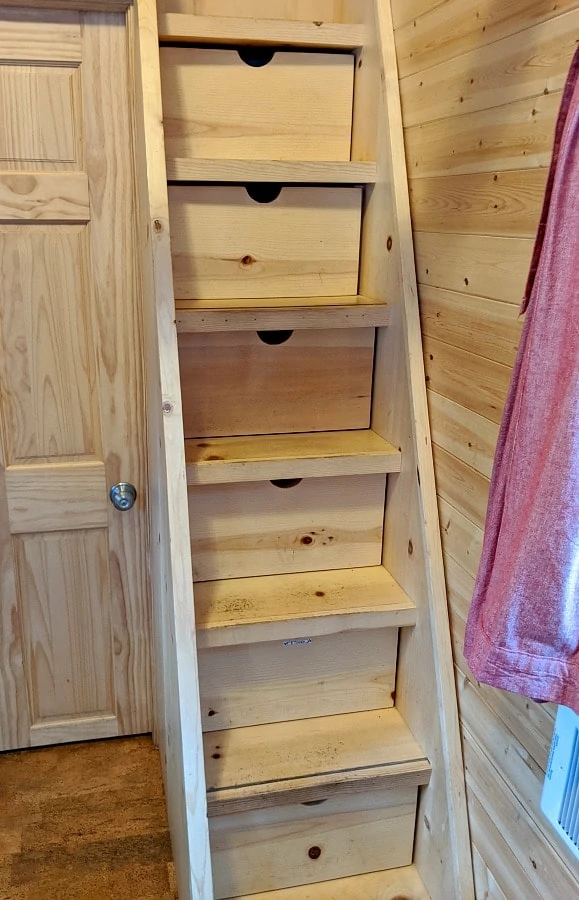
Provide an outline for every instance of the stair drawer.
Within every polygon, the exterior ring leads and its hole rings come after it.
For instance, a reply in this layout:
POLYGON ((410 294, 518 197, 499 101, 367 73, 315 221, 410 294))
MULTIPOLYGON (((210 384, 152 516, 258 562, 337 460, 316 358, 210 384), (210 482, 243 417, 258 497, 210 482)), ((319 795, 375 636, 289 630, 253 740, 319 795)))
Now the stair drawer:
POLYGON ((357 476, 329 477, 189 487, 189 511, 194 581, 207 581, 219 579, 381 565, 386 474, 357 476))
POLYGON ((363 429, 369 427, 374 351, 374 328, 356 328, 307 331, 227 332, 204 334, 185 333, 179 335, 179 353, 185 438, 192 438, 363 429))
POLYGON ((203 731, 210 731, 392 707, 395 682, 398 630, 394 627, 369 630, 352 631, 309 638, 306 634, 302 638, 198 650, 203 731))
POLYGON ((266 47, 241 50, 162 47, 160 51, 165 146, 167 158, 206 158, 345 161, 350 159, 354 61, 353 55, 278 51, 266 47))
POLYGON ((215 896, 216 900, 322 881, 407 865, 412 861, 417 795, 417 788, 410 787, 348 794, 339 793, 312 804, 299 804, 256 810, 209 818, 215 896))
POLYGON ((254 185, 246 187, 235 186, 174 186, 169 188, 169 206, 175 298, 183 300, 250 299, 357 295, 358 277, 362 192, 361 188, 287 187, 281 189, 276 185, 254 185))

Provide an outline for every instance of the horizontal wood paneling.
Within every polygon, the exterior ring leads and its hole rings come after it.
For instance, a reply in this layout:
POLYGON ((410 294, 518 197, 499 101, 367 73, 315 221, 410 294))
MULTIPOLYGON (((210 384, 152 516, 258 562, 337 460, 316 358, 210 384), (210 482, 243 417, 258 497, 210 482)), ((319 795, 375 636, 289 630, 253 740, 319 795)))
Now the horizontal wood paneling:
MULTIPOLYGON (((482 549, 483 535, 483 530, 455 507, 440 495, 438 501, 443 546, 444 552, 463 568, 470 580, 474 581, 478 566, 482 549)), ((471 594, 474 584, 467 584, 471 594)))
POLYGON ((410 184, 410 196, 413 219, 417 228, 424 231, 470 233, 496 235, 508 237, 534 237, 542 202, 547 175, 546 168, 505 172, 447 176, 415 179, 410 184))
POLYGON ((429 337, 437 339, 486 358, 513 367, 522 329, 522 321, 515 306, 486 298, 473 296, 421 285, 421 319, 423 333, 429 337))
MULTIPOLYGON (((485 798, 480 799, 480 788, 476 793, 473 787, 471 778, 467 774, 467 794, 471 832, 476 835, 477 847, 488 862, 500 888, 504 891, 508 900, 546 900, 535 889, 504 839, 500 824, 485 798)), ((477 900, 483 900, 484 895, 477 894, 477 900)))
POLYGON ((578 868, 541 818, 539 798, 553 727, 554 707, 481 684, 472 676, 463 655, 464 631, 480 558, 489 481, 500 420, 522 325, 517 315, 527 275, 548 167, 561 92, 579 33, 578 0, 504 0, 503 4, 490 0, 392 0, 401 80, 407 157, 412 196, 414 235, 444 556, 465 748, 469 808, 477 900, 552 900, 579 895, 578 868))
POLYGON ((442 4, 446 0, 393 0, 392 4, 392 13, 394 28, 398 29, 407 22, 410 22, 429 11, 429 10, 442 4))
POLYGON ((549 94, 528 98, 517 102, 456 117, 453 121, 453 129, 449 130, 447 120, 442 119, 408 128, 405 135, 408 168, 412 178, 504 171, 549 166, 553 132, 553 121, 561 100, 561 90, 549 94))
POLYGON ((462 0, 447 0, 398 30, 397 45, 400 78, 413 74, 473 50, 477 50, 553 18, 554 14, 578 8, 579 0, 554 0, 550 3, 543 0, 502 0, 501 4, 493 0, 479 0, 473 3, 462 0))
POLYGON ((500 888, 496 880, 478 851, 477 847, 473 847, 473 863, 475 886, 475 890, 478 897, 483 896, 488 900, 506 900, 505 895, 500 888))
POLYGON ((0 172, 0 222, 53 221, 68 221, 85 222, 89 220, 89 197, 87 176, 83 173, 69 172, 65 174, 47 173, 0 172))
MULTIPOLYGON (((541 780, 533 769, 530 758, 525 759, 524 750, 519 757, 512 735, 494 719, 492 730, 484 732, 485 725, 488 729, 493 719, 484 709, 484 705, 477 697, 476 691, 469 691, 469 697, 473 702, 473 708, 465 710, 470 726, 463 733, 468 783, 486 809, 493 808, 497 810, 502 822, 508 823, 504 837, 519 864, 542 898, 577 897, 576 880, 565 861, 563 848, 558 853, 552 846, 547 824, 540 819, 539 808, 541 780), (488 754, 493 745, 493 739, 497 742, 496 753, 488 754), (471 726, 477 726, 476 735, 471 731, 471 726), (500 766, 500 777, 496 776, 497 766, 500 766), (526 797, 520 793, 524 784, 526 797), (480 747, 479 738, 484 744, 484 750, 480 747)), ((512 882, 504 885, 511 897, 512 882)))
POLYGON ((432 438, 434 442, 482 474, 490 478, 499 428, 498 424, 431 390, 428 393, 428 400, 432 438))
POLYGON ((486 478, 439 447, 433 445, 435 466, 437 471, 437 482, 439 495, 462 512, 470 521, 484 529, 489 482, 486 478))
POLYGON ((504 402, 511 375, 511 368, 446 343, 425 336, 423 342, 427 382, 430 389, 479 414, 497 423, 501 421, 504 402))
POLYGON ((517 304, 521 303, 534 241, 530 238, 526 239, 496 237, 478 234, 453 234, 417 231, 414 234, 415 249, 418 278, 423 285, 429 285, 517 304))
POLYGON ((400 84, 405 126, 495 107, 562 88, 577 39, 577 11, 572 11, 521 32, 516 39, 509 37, 488 45, 483 52, 474 50, 402 79, 400 84))

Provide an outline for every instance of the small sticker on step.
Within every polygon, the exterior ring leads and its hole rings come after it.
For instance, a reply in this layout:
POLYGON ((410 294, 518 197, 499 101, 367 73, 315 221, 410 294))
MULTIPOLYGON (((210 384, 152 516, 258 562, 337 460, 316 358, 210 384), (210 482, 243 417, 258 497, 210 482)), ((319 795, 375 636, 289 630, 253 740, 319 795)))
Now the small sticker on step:
POLYGON ((309 638, 302 638, 289 640, 283 642, 283 646, 286 647, 299 646, 311 644, 312 640, 309 638))

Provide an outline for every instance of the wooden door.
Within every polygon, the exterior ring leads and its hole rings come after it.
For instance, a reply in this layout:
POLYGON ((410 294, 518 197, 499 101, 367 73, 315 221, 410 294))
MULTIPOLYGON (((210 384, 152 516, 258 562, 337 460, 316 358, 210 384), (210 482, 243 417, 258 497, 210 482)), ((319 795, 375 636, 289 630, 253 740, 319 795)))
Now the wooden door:
POLYGON ((125 20, 124 15, 0 10, 0 749, 113 736, 150 730, 149 610, 146 573, 146 464, 140 318, 135 225, 135 193, 125 20), (109 487, 120 481, 133 482, 139 495, 132 510, 119 513, 109 501, 109 487))

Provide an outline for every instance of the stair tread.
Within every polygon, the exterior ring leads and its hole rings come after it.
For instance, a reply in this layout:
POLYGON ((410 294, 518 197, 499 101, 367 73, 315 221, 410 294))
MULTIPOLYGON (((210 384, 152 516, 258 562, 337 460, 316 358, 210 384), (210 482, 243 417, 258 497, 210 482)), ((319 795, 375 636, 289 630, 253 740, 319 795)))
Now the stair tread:
POLYGON ((343 475, 384 474, 401 471, 401 453, 369 428, 364 430, 264 435, 255 436, 190 439, 185 441, 187 483, 191 485, 234 483, 312 477, 333 477, 343 475))
POLYGON ((278 298, 263 300, 237 300, 233 299, 213 300, 176 300, 175 305, 177 329, 179 333, 192 332, 248 331, 367 327, 385 327, 389 324, 390 308, 386 303, 379 303, 360 295, 348 296, 292 298, 278 298))
POLYGON ((401 627, 416 624, 416 607, 383 566, 361 568, 253 577, 198 583, 195 587, 195 601, 198 647, 203 648, 326 635, 348 630, 383 627, 401 627))
POLYGON ((204 746, 208 809, 211 815, 294 802, 307 802, 343 790, 354 790, 378 785, 382 787, 425 784, 429 780, 430 764, 397 710, 385 709, 216 731, 204 734, 204 746))
POLYGON ((375 183, 377 178, 377 166, 375 162, 360 161, 270 160, 168 157, 166 162, 167 178, 168 182, 259 182, 317 184, 368 184, 375 183))
POLYGON ((424 900, 431 899, 414 865, 387 870, 335 880, 270 891, 249 895, 239 896, 234 900, 363 900, 424 900))
POLYGON ((366 38, 366 31, 363 25, 330 23, 321 23, 264 19, 206 16, 182 13, 165 13, 158 16, 159 41, 163 42, 174 41, 197 43, 235 44, 278 45, 286 47, 302 47, 352 50, 363 46, 366 38))

